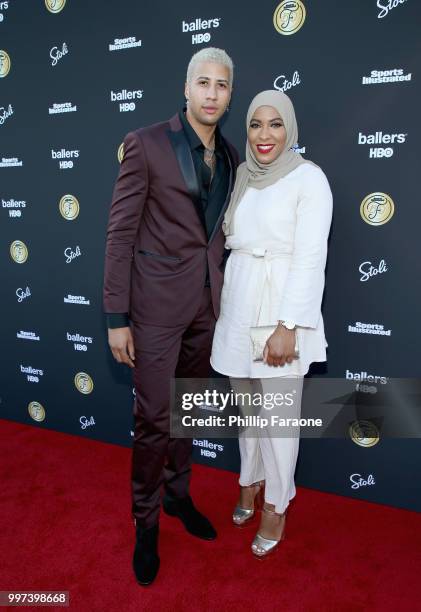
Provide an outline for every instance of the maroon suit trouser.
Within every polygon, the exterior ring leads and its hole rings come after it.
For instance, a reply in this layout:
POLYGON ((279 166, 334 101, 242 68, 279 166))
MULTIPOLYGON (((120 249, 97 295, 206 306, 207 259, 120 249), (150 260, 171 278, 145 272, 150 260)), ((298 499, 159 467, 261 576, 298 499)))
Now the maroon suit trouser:
POLYGON ((133 373, 136 396, 134 406, 135 425, 132 458, 132 512, 137 524, 148 529, 159 521, 162 485, 168 495, 174 498, 182 498, 189 494, 189 488, 191 469, 192 439, 170 438, 170 384, 172 378, 207 378, 210 372, 210 357, 215 320, 209 287, 204 287, 201 303, 192 321, 187 325, 168 327, 132 322, 132 327, 135 349, 135 366, 133 373))

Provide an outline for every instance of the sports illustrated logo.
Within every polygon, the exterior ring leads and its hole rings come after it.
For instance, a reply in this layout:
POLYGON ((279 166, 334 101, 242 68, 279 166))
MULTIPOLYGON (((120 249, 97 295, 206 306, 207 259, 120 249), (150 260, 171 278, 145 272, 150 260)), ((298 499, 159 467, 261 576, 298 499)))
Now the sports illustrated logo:
POLYGON ((13 114, 14 114, 13 108, 11 104, 9 104, 7 108, 3 107, 0 107, 0 125, 3 125, 8 118, 13 114))
MULTIPOLYGON (((359 131, 358 140, 358 144, 360 145, 387 144, 400 144, 406 142, 407 133, 397 133, 389 134, 379 131, 374 134, 365 135, 359 131)), ((394 153, 394 148, 390 146, 388 147, 369 147, 369 158, 376 158, 391 157, 394 153)))
POLYGON ((46 415, 44 407, 38 402, 37 401, 33 401, 28 404, 28 412, 32 419, 38 422, 42 422, 45 418, 46 415))
POLYGON ((294 71, 292 78, 289 81, 286 77, 286 75, 280 75, 274 80, 273 87, 278 90, 284 92, 284 93, 293 87, 301 84, 301 80, 298 71, 294 71))
POLYGON ((142 41, 135 38, 137 37, 129 37, 125 38, 115 38, 113 43, 109 43, 109 52, 125 49, 139 47, 142 45, 142 41))
POLYGON ((26 262, 28 255, 28 249, 25 243, 19 240, 16 240, 11 243, 10 248, 10 254, 12 258, 15 262, 20 264, 26 262))
POLYGON ((60 199, 59 206, 60 213, 64 219, 71 221, 75 219, 79 215, 80 207, 79 203, 76 197, 70 194, 66 194, 60 199))
POLYGON ((377 0, 377 6, 380 10, 381 9, 377 16, 380 19, 385 17, 388 15, 389 11, 401 4, 403 4, 408 0, 377 0))
POLYGON ((85 298, 84 296, 77 296, 69 294, 64 298, 64 303, 76 304, 85 305, 90 305, 90 300, 85 298))
POLYGON ((67 247, 64 251, 65 260, 66 264, 72 262, 76 257, 80 257, 82 253, 80 247, 76 246, 74 251, 71 247, 67 247))
POLYGON ((60 59, 69 53, 69 50, 66 43, 64 41, 60 50, 57 46, 51 47, 49 55, 51 59, 51 64, 52 66, 56 66, 60 59))
POLYGON ((359 420, 352 422, 349 428, 349 434, 353 442, 360 446, 364 448, 369 448, 373 446, 379 442, 379 431, 377 427, 373 422, 366 420, 359 420))
POLYGON ((388 268, 384 259, 381 259, 377 267, 373 265, 371 261, 366 261, 361 263, 358 269, 361 274, 360 281, 365 282, 371 278, 380 274, 382 274, 388 271, 388 268))
POLYGON ((360 206, 360 214, 363 220, 370 225, 377 226, 387 223, 393 216, 395 207, 392 198, 387 194, 380 192, 374 192, 365 197, 360 206))
POLYGON ((124 156, 124 143, 125 142, 121 143, 118 149, 117 153, 117 157, 120 164, 121 164, 122 161, 124 156))
POLYGON ((8 209, 10 219, 11 218, 20 218, 22 215, 22 211, 26 206, 26 201, 17 201, 13 199, 7 200, 2 198, 1 201, 3 209, 8 209))
POLYGON ((362 76, 362 84, 366 85, 387 83, 394 82, 411 81, 412 77, 412 73, 404 74, 403 69, 392 69, 388 70, 372 70, 370 76, 362 76))
POLYGON ((92 415, 89 419, 85 416, 81 416, 79 419, 79 421, 81 425, 81 429, 83 430, 87 428, 96 424, 93 416, 92 415))
POLYGON ((66 332, 66 340, 73 343, 73 347, 75 351, 79 351, 86 352, 88 349, 88 344, 93 344, 93 337, 83 336, 79 333, 73 334, 66 332))
POLYGON ((379 324, 375 323, 363 323, 358 321, 353 325, 348 325, 348 333, 358 333, 367 334, 380 335, 391 336, 391 329, 387 330, 384 329, 384 325, 379 324))
POLYGON ((28 382, 31 382, 38 383, 40 379, 44 374, 44 371, 40 369, 36 369, 31 366, 26 366, 20 365, 20 371, 25 374, 26 374, 26 378, 28 382))
POLYGON ((25 289, 19 288, 16 290, 16 294, 18 303, 20 303, 25 299, 31 296, 32 295, 30 289, 28 285, 25 289))
POLYGON ((66 3, 66 0, 45 0, 45 5, 48 11, 54 14, 56 14, 60 12, 64 7, 66 3))
POLYGON ((31 331, 27 331, 21 330, 17 333, 17 338, 21 339, 37 341, 40 341, 40 336, 36 335, 36 333, 31 331))
POLYGON ((6 51, 4 50, 0 50, 0 78, 6 77, 9 74, 11 66, 11 61, 10 57, 6 51))
POLYGON ((74 378, 74 383, 78 391, 83 394, 90 394, 93 389, 93 381, 91 377, 87 373, 83 372, 78 372, 74 378))
POLYGON ((6 158, 2 157, 0 163, 0 167, 19 167, 23 166, 23 161, 16 157, 8 158, 6 158))
POLYGON ((69 102, 65 102, 67 103, 53 103, 53 104, 48 110, 49 114, 59 114, 71 112, 76 112, 77 110, 77 106, 69 102))
MULTIPOLYGON (((6 11, 9 7, 9 2, 8 0, 6 1, 1 1, 0 4, 0 11, 4 11, 6 11)), ((4 21, 4 14, 1 12, 0 13, 0 23, 4 21)))
POLYGON ((293 151, 301 154, 305 154, 306 150, 306 146, 300 147, 298 143, 297 143, 291 147, 291 151, 292 149, 293 151))
MULTIPOLYGON (((197 32, 201 30, 205 30, 213 28, 217 28, 220 26, 221 18, 216 18, 205 20, 200 18, 196 18, 193 22, 182 21, 182 33, 193 32, 197 32)), ((208 31, 204 33, 192 34, 192 45, 195 44, 208 43, 211 39, 211 35, 208 31)))
POLYGON ((60 160, 59 163, 59 169, 68 169, 73 168, 74 164, 73 160, 70 158, 78 158, 81 150, 67 150, 63 148, 61 150, 55 151, 51 148, 51 155, 52 159, 56 159, 60 160))
POLYGON ((299 0, 283 0, 276 8, 273 17, 273 24, 278 33, 285 35, 291 35, 296 33, 303 25, 306 17, 306 10, 304 4, 299 0))
POLYGON ((136 107, 136 103, 132 100, 138 99, 142 99, 144 90, 128 90, 124 89, 118 92, 111 91, 111 102, 119 101, 119 112, 134 111, 136 107))
POLYGON ((214 460, 217 456, 217 452, 222 453, 224 449, 224 445, 210 442, 206 439, 203 440, 193 439, 193 446, 197 446, 200 447, 200 455, 214 460))
POLYGON ((360 487, 369 486, 375 485, 375 481, 373 475, 369 474, 367 478, 365 480, 360 473, 355 473, 350 475, 350 480, 352 484, 351 487, 353 489, 359 489, 360 487))

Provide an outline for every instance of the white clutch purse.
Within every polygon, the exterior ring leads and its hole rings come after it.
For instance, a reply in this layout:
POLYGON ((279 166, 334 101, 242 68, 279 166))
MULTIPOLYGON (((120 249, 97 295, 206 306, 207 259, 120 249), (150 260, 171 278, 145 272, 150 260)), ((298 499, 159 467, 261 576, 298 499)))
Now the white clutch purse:
MULTIPOLYGON (((250 327, 250 333, 252 348, 252 361, 263 361, 263 354, 266 343, 269 337, 273 334, 277 327, 278 326, 273 325, 271 326, 260 326, 250 327)), ((296 340, 295 349, 296 357, 299 358, 299 353, 297 333, 296 334, 296 340)))

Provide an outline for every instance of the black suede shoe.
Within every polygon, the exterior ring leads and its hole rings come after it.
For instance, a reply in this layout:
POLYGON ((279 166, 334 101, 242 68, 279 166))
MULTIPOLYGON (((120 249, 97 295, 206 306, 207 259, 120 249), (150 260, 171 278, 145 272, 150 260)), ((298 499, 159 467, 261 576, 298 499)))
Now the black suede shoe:
POLYGON ((189 496, 180 499, 172 498, 166 495, 163 500, 163 509, 166 514, 180 518, 188 532, 193 535, 202 539, 209 540, 213 540, 217 537, 217 533, 209 520, 194 507, 191 497, 189 496))
POLYGON ((136 527, 136 544, 133 557, 133 567, 137 582, 143 586, 151 584, 155 579, 159 569, 160 563, 160 559, 158 555, 158 546, 159 524, 147 529, 139 526, 136 527))

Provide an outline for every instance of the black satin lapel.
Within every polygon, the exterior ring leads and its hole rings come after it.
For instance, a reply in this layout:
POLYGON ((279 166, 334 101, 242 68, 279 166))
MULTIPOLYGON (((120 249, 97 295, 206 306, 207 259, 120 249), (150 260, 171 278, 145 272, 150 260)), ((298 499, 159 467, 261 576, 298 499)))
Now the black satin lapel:
POLYGON ((210 242, 218 229, 219 225, 222 220, 229 202, 231 194, 234 184, 234 164, 229 149, 227 145, 225 145, 225 150, 229 164, 230 169, 229 178, 229 183, 225 201, 223 205, 210 237, 208 242, 210 242))
POLYGON ((183 131, 184 130, 176 131, 167 130, 167 134, 173 147, 178 163, 188 191, 195 207, 200 220, 207 236, 206 222, 200 196, 199 186, 195 168, 190 149, 183 131))

